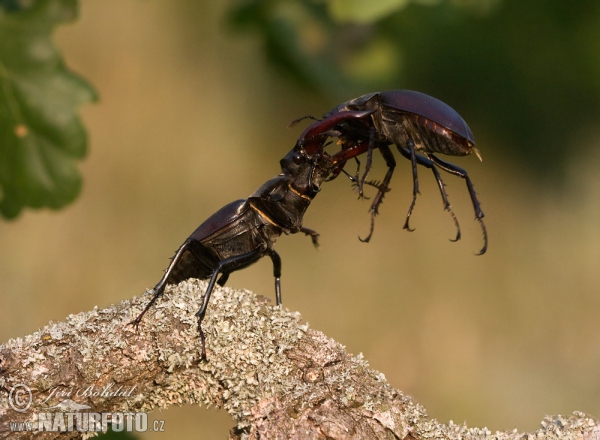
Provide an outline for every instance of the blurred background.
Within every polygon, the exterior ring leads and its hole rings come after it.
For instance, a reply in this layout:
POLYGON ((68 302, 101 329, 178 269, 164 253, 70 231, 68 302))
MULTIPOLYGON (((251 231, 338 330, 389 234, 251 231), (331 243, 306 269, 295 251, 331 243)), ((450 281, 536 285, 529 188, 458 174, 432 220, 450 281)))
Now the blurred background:
MULTIPOLYGON (((413 233, 401 230, 412 192, 410 164, 401 157, 369 245, 358 241, 369 229, 368 201, 359 199, 343 176, 325 185, 305 216, 305 225, 321 233, 319 251, 302 235, 281 237, 276 247, 283 260, 283 306, 298 311, 312 326, 364 356, 398 388, 424 406, 432 418, 496 430, 536 430, 544 415, 583 411, 600 417, 600 269, 600 3, 594 1, 522 0, 390 1, 373 2, 349 1, 194 1, 82 0, 79 21, 59 28, 55 40, 70 67, 91 82, 99 93, 99 103, 81 108, 89 139, 89 153, 80 166, 84 187, 74 203, 61 211, 25 210, 16 220, 0 222, 0 341, 28 334, 54 320, 141 294, 159 280, 170 256, 198 224, 228 202, 246 197, 279 171, 279 160, 290 150, 307 122, 287 130, 288 122, 308 114, 319 116, 337 104, 368 92, 396 88, 419 90, 449 103, 469 123, 483 157, 444 158, 468 170, 478 192, 489 233, 489 252, 477 258, 482 239, 463 180, 443 175, 464 235, 460 243, 450 243, 455 231, 430 173, 421 170, 421 190, 412 219, 413 233)), ((167 438, 224 438, 233 424, 224 411, 182 407, 151 415, 164 420, 167 438)), ((273 297, 271 261, 267 259, 231 276, 228 285, 273 297)), ((383 178, 386 167, 377 154, 372 178, 383 178)))

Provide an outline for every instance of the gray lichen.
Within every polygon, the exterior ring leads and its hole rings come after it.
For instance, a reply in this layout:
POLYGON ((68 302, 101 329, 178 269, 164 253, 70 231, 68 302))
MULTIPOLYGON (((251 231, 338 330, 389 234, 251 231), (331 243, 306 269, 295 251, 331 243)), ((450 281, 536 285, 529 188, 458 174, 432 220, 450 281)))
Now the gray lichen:
MULTIPOLYGON (((189 280, 168 288, 166 294, 148 313, 137 331, 129 324, 145 306, 150 297, 135 298, 102 310, 98 309, 70 316, 62 323, 52 323, 31 335, 10 340, 0 348, 0 435, 7 435, 9 421, 32 421, 45 408, 58 405, 68 397, 73 404, 88 405, 93 412, 146 411, 189 403, 224 408, 237 424, 231 438, 314 438, 471 439, 600 438, 598 421, 580 413, 567 417, 547 417, 537 432, 526 434, 514 432, 497 432, 450 423, 445 425, 427 417, 424 409, 388 384, 383 374, 371 369, 362 356, 350 356, 342 346, 304 323, 299 314, 269 305, 267 300, 248 291, 225 288, 215 289, 203 326, 206 334, 208 362, 199 361, 200 346, 195 318, 206 282, 189 280), (32 389, 33 405, 26 413, 15 412, 8 404, 8 391, 19 382, 32 389), (127 390, 111 394, 111 390, 127 390)), ((44 433, 49 439, 54 433, 44 433)))

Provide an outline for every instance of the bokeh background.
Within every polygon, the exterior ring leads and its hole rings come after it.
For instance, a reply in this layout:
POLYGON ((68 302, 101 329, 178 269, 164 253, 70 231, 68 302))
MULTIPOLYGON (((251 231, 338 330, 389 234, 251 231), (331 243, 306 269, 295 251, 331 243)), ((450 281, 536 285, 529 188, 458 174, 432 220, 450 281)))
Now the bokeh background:
MULTIPOLYGON (((470 124, 483 157, 452 158, 453 162, 469 171, 481 200, 490 239, 487 255, 473 256, 483 243, 463 180, 444 175, 451 201, 462 226, 463 240, 451 244, 454 229, 429 172, 421 171, 421 192, 412 219, 413 233, 401 230, 412 189, 409 163, 401 157, 369 245, 358 241, 369 229, 368 201, 359 200, 344 177, 325 185, 308 212, 304 224, 321 232, 321 247, 317 252, 305 236, 281 237, 276 247, 283 260, 283 306, 300 312, 311 325, 363 355, 397 387, 425 406, 433 418, 497 430, 534 430, 546 414, 570 414, 574 409, 600 416, 600 268, 600 3, 593 1, 536 0, 381 2, 382 10, 361 9, 359 1, 310 2, 82 0, 80 21, 59 29, 55 38, 69 66, 92 82, 100 94, 100 103, 81 109, 90 138, 90 153, 80 167, 85 184, 78 200, 62 211, 24 211, 17 220, 0 222, 0 340, 25 335, 54 320, 141 294, 157 282, 175 249, 199 223, 229 201, 244 198, 279 171, 278 161, 291 149, 303 126, 286 129, 288 122, 306 114, 320 115, 339 103, 371 91, 397 88, 418 89, 452 105, 470 124)), ((151 415, 165 420, 166 438, 224 438, 232 423, 223 411, 183 407, 151 415)), ((230 277, 229 285, 272 297, 272 265, 268 259, 230 277)), ((372 177, 383 177, 385 166, 378 157, 372 177)))

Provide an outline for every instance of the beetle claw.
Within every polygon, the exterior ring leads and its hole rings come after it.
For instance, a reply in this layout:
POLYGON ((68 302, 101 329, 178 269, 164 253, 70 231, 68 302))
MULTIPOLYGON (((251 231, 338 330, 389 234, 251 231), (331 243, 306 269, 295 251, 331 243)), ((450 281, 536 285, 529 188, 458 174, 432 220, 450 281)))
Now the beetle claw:
POLYGON ((459 223, 457 218, 450 206, 448 203, 445 208, 450 214, 454 222, 456 229, 456 236, 454 239, 450 239, 451 242, 456 242, 460 240, 461 238, 461 231, 459 223))
POLYGON ((485 254, 487 250, 488 244, 488 239, 487 230, 483 221, 482 218, 478 217, 476 218, 480 225, 482 230, 484 242, 484 244, 481 250, 477 253, 475 255, 479 256, 485 254))

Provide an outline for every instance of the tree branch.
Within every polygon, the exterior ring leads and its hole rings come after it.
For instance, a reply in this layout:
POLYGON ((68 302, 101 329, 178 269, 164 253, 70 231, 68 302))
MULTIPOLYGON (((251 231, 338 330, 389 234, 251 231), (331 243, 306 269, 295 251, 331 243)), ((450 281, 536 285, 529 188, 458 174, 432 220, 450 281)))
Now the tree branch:
MULTIPOLYGON (((362 356, 350 356, 341 345, 303 323, 298 313, 283 311, 269 305, 267 299, 246 291, 216 288, 203 325, 207 338, 208 362, 199 362, 199 342, 195 317, 206 282, 189 280, 170 288, 146 316, 137 332, 128 324, 148 302, 149 295, 102 309, 69 316, 64 322, 50 324, 34 334, 11 340, 0 346, 0 435, 18 437, 10 428, 10 422, 34 422, 37 428, 38 413, 51 411, 142 412, 187 403, 213 405, 225 408, 236 423, 230 438, 303 438, 324 439, 370 438, 403 439, 455 438, 470 439, 511 439, 532 438, 516 432, 498 432, 452 424, 445 425, 427 417, 424 408, 390 386, 382 373, 370 369, 362 356), (17 412, 11 405, 9 393, 19 383, 31 389, 32 405, 26 412, 17 412)), ((580 412, 568 417, 547 417, 533 438, 581 438, 595 440, 600 439, 600 423, 580 412)), ((43 438, 58 438, 58 433, 44 431, 43 438)), ((18 436, 28 438, 34 434, 21 431, 18 436)), ((76 431, 67 434, 74 438, 82 435, 76 431)))

